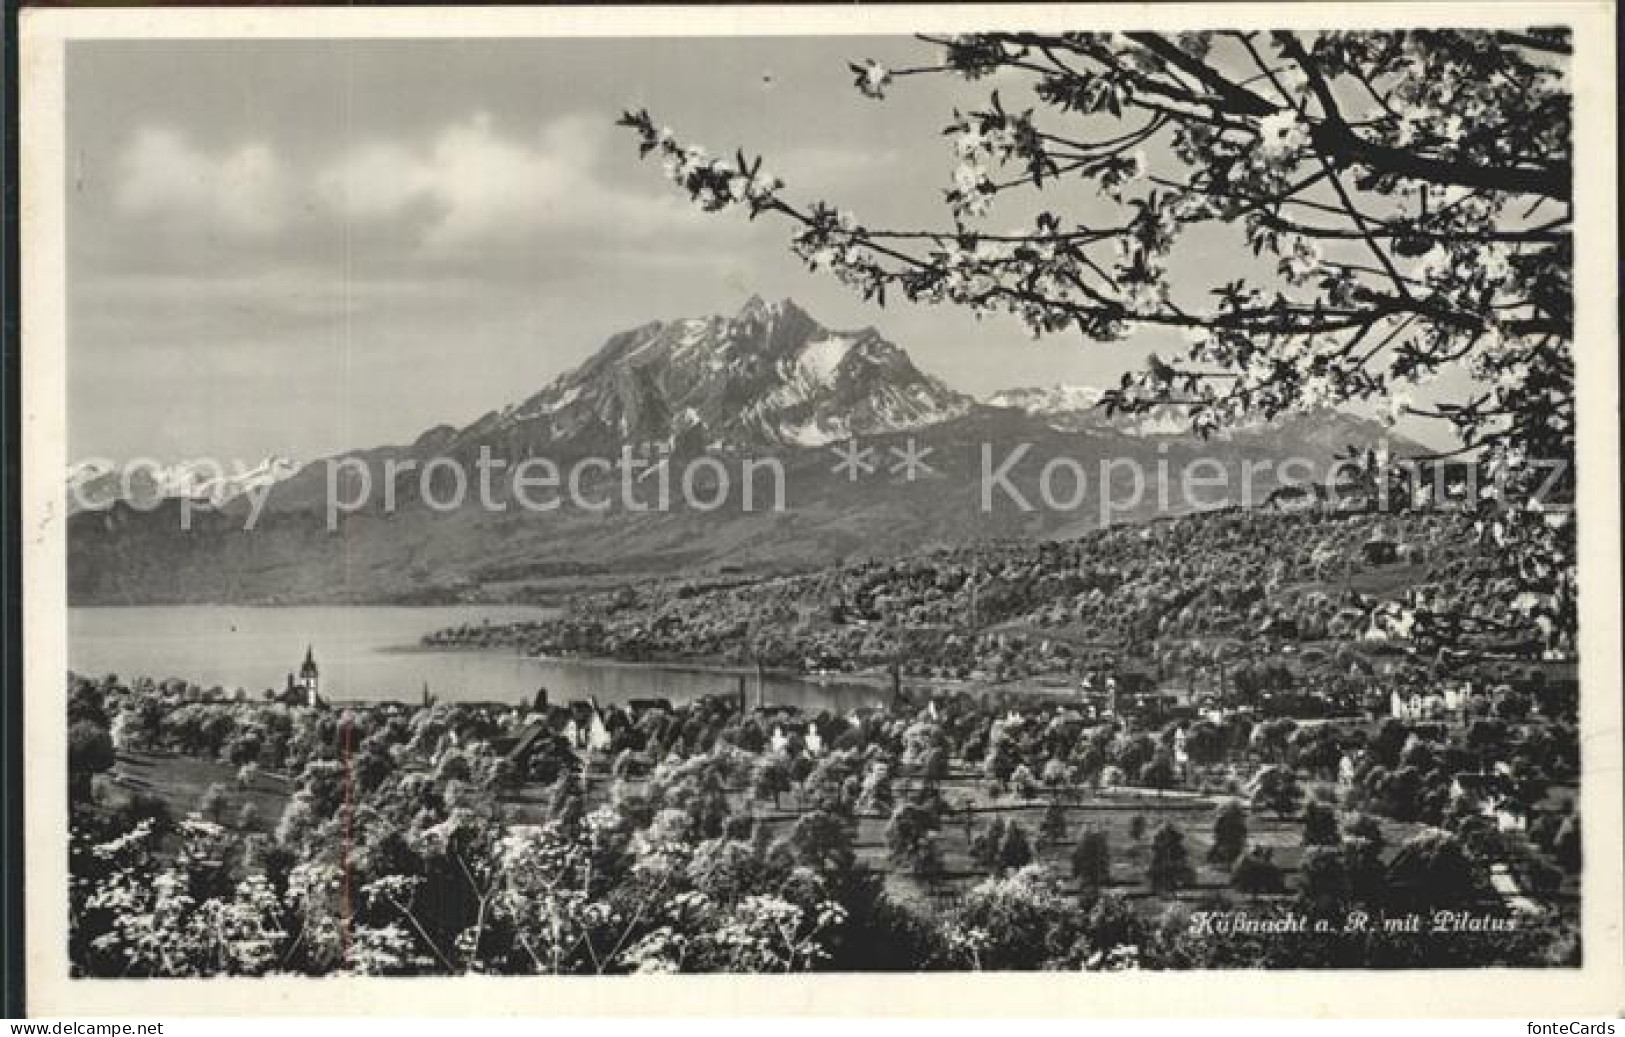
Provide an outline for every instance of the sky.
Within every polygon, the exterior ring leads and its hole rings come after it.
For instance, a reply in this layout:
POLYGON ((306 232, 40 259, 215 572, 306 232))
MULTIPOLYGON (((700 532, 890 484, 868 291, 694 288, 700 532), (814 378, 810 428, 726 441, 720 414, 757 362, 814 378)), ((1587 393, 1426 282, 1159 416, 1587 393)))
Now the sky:
POLYGON ((761 154, 797 200, 826 199, 882 225, 941 226, 953 157, 941 130, 955 110, 981 105, 988 86, 933 75, 902 80, 883 104, 858 94, 846 62, 868 58, 899 67, 932 55, 912 38, 403 41, 78 41, 68 47, 67 108, 69 457, 253 460, 273 454, 306 461, 344 450, 409 441, 434 424, 462 424, 533 393, 598 349, 610 334, 656 320, 736 312, 751 295, 792 299, 832 329, 874 326, 953 387, 979 395, 1017 385, 1106 384, 1173 340, 1148 333, 1109 347, 1066 334, 1036 341, 1014 320, 898 301, 882 310, 789 254, 787 224, 697 211, 636 150, 634 135, 612 124, 623 108, 647 107, 685 141, 761 154))

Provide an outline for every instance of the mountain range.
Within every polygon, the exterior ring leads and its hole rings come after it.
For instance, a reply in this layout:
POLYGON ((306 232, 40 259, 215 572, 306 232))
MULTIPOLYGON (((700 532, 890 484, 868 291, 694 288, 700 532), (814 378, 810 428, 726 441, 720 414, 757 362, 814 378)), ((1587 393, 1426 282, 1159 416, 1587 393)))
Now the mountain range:
POLYGON ((545 597, 584 584, 715 570, 787 570, 982 538, 1072 536, 1105 520, 1138 520, 1171 510, 1164 502, 1138 500, 1106 516, 1090 501, 1077 507, 1028 507, 1051 460, 1091 476, 1113 458, 1150 466, 1214 458, 1228 471, 1298 456, 1321 471, 1347 448, 1393 438, 1376 423, 1334 410, 1238 429, 1218 441, 1198 442, 1182 430, 1175 413, 1105 416, 1099 390, 1085 386, 1009 389, 977 401, 917 368, 907 352, 873 329, 830 331, 789 299, 770 304, 754 297, 737 314, 656 322, 614 335, 590 358, 529 397, 463 426, 435 425, 407 444, 357 450, 303 466, 277 457, 224 477, 183 465, 128 480, 143 499, 120 499, 118 472, 80 465, 67 476, 82 506, 69 520, 69 596, 74 603, 398 601, 545 597), (784 508, 751 508, 731 497, 715 508, 640 509, 618 498, 619 473, 595 469, 582 485, 608 508, 526 511, 500 482, 494 509, 472 497, 462 507, 444 508, 434 480, 395 475, 390 508, 379 492, 394 471, 447 458, 470 467, 481 456, 511 463, 546 457, 567 471, 574 459, 618 457, 623 450, 667 462, 675 470, 737 471, 740 458, 771 458, 783 470, 784 508), (328 529, 328 478, 333 464, 368 473, 369 501, 328 529), (1012 458, 1016 494, 984 495, 989 464, 1012 458), (837 466, 847 443, 868 451, 868 469, 837 466), (915 470, 899 467, 906 450, 925 459, 915 470), (190 529, 181 529, 182 497, 191 513, 190 529))
POLYGON ((273 486, 299 472, 301 465, 284 457, 270 456, 250 466, 216 466, 198 462, 181 462, 171 465, 118 465, 102 460, 80 462, 69 466, 66 482, 69 514, 84 510, 101 510, 120 502, 139 509, 150 507, 163 500, 183 498, 217 507, 249 492, 273 486))
POLYGON ((844 332, 825 329, 791 300, 769 304, 754 296, 738 314, 651 324, 613 336, 595 356, 519 405, 489 415, 453 436, 451 444, 497 438, 528 448, 616 450, 622 443, 703 446, 822 446, 839 440, 933 424, 964 414, 974 402, 916 368, 907 353, 871 328, 844 332))

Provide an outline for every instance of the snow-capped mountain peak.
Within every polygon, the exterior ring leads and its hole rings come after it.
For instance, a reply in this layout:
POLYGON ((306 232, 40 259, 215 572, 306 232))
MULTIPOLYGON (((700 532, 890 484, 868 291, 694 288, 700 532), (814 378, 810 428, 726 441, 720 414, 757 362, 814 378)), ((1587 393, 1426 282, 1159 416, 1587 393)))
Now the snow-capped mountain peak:
POLYGON ((276 455, 255 463, 190 460, 167 465, 149 462, 114 463, 102 460, 81 461, 67 466, 66 481, 70 511, 104 508, 120 500, 145 507, 162 500, 184 498, 219 506, 245 493, 268 488, 298 473, 302 464, 276 455))
POLYGON ((107 475, 115 467, 109 462, 98 460, 88 460, 70 464, 67 469, 66 480, 67 485, 70 489, 88 484, 107 475))
POLYGON ((1017 409, 1042 420, 1053 429, 1069 432, 1104 431, 1140 437, 1185 435, 1189 430, 1189 416, 1178 405, 1162 405, 1142 414, 1121 413, 1110 415, 1100 406, 1105 397, 1104 389, 1089 386, 1055 385, 1044 387, 1013 388, 997 391, 986 398, 986 406, 1017 409))
POLYGON ((771 304, 754 295, 734 316, 711 316, 652 323, 612 336, 595 355, 498 419, 461 430, 457 442, 468 445, 496 436, 523 449, 605 449, 625 443, 688 443, 748 446, 814 446, 855 435, 877 434, 931 424, 965 413, 974 402, 916 368, 906 353, 872 329, 830 331, 788 298, 771 304))
POLYGON ((988 406, 1019 409, 1034 415, 1043 416, 1086 410, 1096 407, 1104 397, 1104 391, 1093 386, 1056 385, 1044 387, 1015 388, 1000 390, 988 396, 985 401, 988 406))

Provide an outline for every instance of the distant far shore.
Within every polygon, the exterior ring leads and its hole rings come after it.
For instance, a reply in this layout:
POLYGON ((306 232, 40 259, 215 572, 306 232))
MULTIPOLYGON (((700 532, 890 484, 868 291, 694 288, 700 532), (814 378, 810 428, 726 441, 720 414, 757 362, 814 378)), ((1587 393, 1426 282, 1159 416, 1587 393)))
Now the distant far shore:
MULTIPOLYGON (((513 656, 560 664, 574 664, 599 668, 651 669, 753 679, 757 672, 753 666, 732 662, 719 657, 681 656, 635 660, 589 655, 531 654, 512 650, 511 646, 486 646, 471 644, 407 644, 380 649, 390 654, 417 654, 464 653, 513 656)), ((1004 693, 1027 696, 1072 697, 1078 689, 1040 680, 1024 679, 1002 682, 968 678, 921 678, 904 675, 901 680, 902 689, 909 691, 928 690, 952 694, 956 693, 983 694, 1004 693)), ((890 687, 892 676, 884 671, 871 669, 851 672, 827 673, 767 669, 762 672, 766 678, 807 684, 885 689, 890 687)))

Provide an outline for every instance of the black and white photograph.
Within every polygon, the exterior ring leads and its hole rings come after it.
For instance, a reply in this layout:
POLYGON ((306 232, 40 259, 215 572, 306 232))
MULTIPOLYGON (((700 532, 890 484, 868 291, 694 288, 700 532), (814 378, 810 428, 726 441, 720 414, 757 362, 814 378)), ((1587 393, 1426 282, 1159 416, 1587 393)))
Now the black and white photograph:
MULTIPOLYGON (((1465 982, 1494 972, 1591 992, 1572 1003, 1617 1008, 1620 988, 1618 423, 1611 6, 1557 3, 1359 11, 1242 5, 1195 9, 748 9, 610 18, 577 9, 511 32, 425 10, 402 31, 238 11, 194 33, 178 12, 76 32, 94 12, 25 12, 25 131, 24 260, 60 290, 24 322, 27 605, 31 778, 28 850, 60 870, 30 887, 31 975, 60 1005, 140 999, 152 980, 235 980, 233 997, 383 977, 490 982, 523 1005, 526 977, 623 977, 661 975, 860 977, 882 991, 893 974, 1155 973, 1171 992, 1184 974, 1279 972, 1465 982)), ((1107 975, 1066 982, 1073 1005, 1107 975)))

